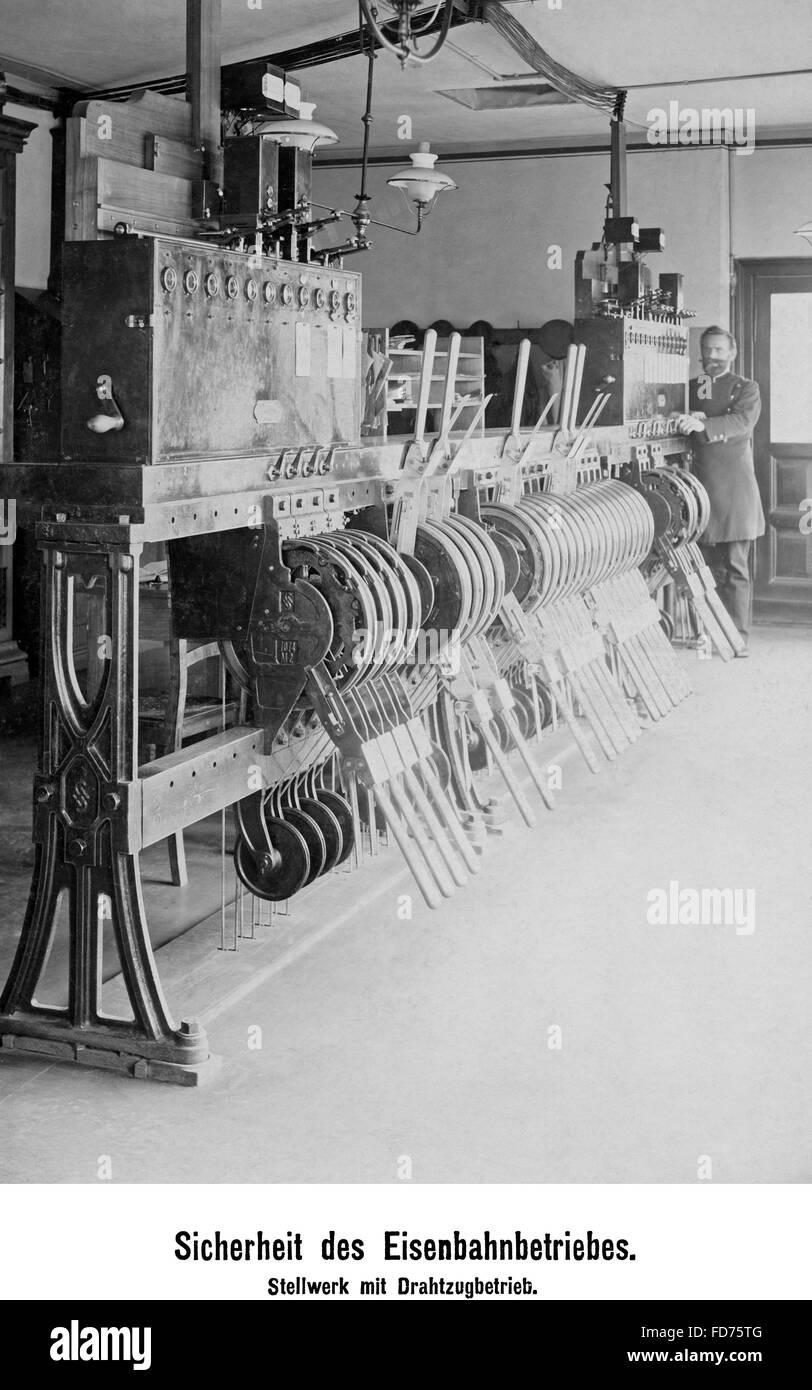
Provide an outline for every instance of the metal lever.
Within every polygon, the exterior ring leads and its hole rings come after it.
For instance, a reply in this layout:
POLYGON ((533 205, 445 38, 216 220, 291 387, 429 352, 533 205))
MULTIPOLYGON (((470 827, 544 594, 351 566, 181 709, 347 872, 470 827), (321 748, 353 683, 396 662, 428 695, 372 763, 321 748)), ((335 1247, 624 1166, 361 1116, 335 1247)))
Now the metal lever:
POLYGON ((562 388, 562 401, 559 422, 560 429, 567 432, 570 427, 570 418, 572 411, 572 403, 574 379, 578 352, 576 345, 571 343, 568 348, 562 388))
POLYGON ((427 413, 432 379, 437 338, 436 330, 429 329, 425 336, 419 383, 415 425, 414 444, 422 453, 424 448, 424 438, 427 413))
POLYGON ((524 463, 539 431, 544 423, 548 415, 558 399, 558 392, 549 398, 541 414, 535 424, 519 460, 519 466, 524 463))
POLYGON ((518 446, 522 409, 525 392, 530 350, 530 339, 521 339, 518 355, 512 407, 510 432, 504 442, 502 454, 518 446))
POLYGON ((419 380, 414 437, 407 451, 403 467, 404 485, 395 504, 390 531, 390 541, 400 553, 411 554, 414 549, 417 521, 417 495, 426 465, 427 451, 424 437, 437 337, 436 331, 430 328, 425 335, 419 380))
POLYGON ((605 393, 595 398, 585 417, 567 456, 567 460, 576 460, 584 450, 589 431, 596 423, 610 397, 610 393, 605 393))
POLYGON ((441 411, 441 418, 439 436, 444 440, 449 433, 452 407, 453 403, 461 341, 461 335, 457 332, 453 332, 450 339, 441 411))
POLYGON ((87 422, 87 428, 97 434, 102 434, 123 429, 125 424, 124 419, 113 396, 111 376, 107 375, 102 375, 97 378, 96 394, 99 401, 109 404, 110 410, 92 416, 87 422))
POLYGON ((517 371, 514 389, 511 422, 511 435, 516 437, 519 432, 521 421, 521 414, 525 391, 530 349, 530 339, 523 339, 520 344, 517 365, 517 371))

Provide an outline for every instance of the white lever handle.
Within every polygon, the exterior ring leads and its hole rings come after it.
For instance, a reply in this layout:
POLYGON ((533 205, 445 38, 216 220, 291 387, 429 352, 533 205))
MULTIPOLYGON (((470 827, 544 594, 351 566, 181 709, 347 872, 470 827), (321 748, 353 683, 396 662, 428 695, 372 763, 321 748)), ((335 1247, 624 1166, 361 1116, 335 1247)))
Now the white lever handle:
POLYGON ((122 429, 125 423, 113 395, 111 377, 107 374, 98 376, 96 390, 97 397, 100 401, 109 403, 110 409, 109 413, 100 413, 90 418, 87 422, 87 427, 94 433, 101 434, 122 429))

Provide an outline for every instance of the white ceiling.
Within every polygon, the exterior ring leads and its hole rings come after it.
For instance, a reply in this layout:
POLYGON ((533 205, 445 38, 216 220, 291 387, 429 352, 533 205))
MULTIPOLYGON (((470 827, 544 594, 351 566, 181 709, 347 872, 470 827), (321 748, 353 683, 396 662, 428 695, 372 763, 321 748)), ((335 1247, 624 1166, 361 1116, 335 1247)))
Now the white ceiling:
MULTIPOLYGON (((0 0, 0 51, 10 71, 12 57, 36 65, 84 87, 99 88, 183 71, 185 66, 185 26, 186 0, 0 0)), ((226 62, 284 49, 351 30, 358 22, 358 0, 259 0, 260 8, 249 8, 248 0, 222 0, 223 57, 226 62)))
MULTIPOLYGON (((683 107, 752 107, 757 134, 812 134, 812 73, 788 74, 809 64, 812 51, 812 4, 804 0, 680 0, 672 5, 660 0, 562 0, 561 10, 550 9, 545 0, 525 0, 507 7, 555 60, 601 85, 630 89, 626 110, 631 135, 643 134, 649 110, 676 101, 683 107)), ((468 57, 446 48, 434 64, 403 70, 394 56, 382 53, 376 62, 373 147, 380 152, 397 148, 398 117, 411 115, 414 139, 428 139, 441 151, 605 140, 608 120, 600 110, 571 105, 500 111, 472 111, 438 94, 453 87, 492 86, 496 83, 472 58, 503 77, 531 71, 489 25, 472 25, 453 30, 450 41, 468 57)), ((184 0, 0 0, 0 64, 13 74, 15 63, 36 67, 87 90, 180 73, 185 66, 184 0)), ((249 7, 248 0, 223 0, 223 62, 279 51, 351 30, 358 24, 358 0, 259 0, 259 7, 249 7)), ((330 153, 351 155, 360 145, 366 62, 358 57, 299 73, 307 94, 318 102, 318 116, 338 132, 342 146, 330 153)))

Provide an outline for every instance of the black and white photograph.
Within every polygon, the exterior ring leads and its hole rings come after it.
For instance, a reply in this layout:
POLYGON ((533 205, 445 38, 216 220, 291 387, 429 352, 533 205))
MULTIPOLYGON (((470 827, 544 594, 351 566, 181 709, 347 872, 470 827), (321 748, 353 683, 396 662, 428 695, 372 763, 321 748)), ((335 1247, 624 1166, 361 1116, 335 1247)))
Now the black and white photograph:
POLYGON ((807 1185, 812 1177, 809 996, 812 973, 809 792, 812 758, 812 12, 805 0, 517 0, 0 0, 0 1176, 4 1206, 25 1202, 28 1186, 71 1185, 71 1203, 121 1185, 202 1185, 217 1188, 250 1185, 392 1187, 496 1185, 709 1188, 807 1185))

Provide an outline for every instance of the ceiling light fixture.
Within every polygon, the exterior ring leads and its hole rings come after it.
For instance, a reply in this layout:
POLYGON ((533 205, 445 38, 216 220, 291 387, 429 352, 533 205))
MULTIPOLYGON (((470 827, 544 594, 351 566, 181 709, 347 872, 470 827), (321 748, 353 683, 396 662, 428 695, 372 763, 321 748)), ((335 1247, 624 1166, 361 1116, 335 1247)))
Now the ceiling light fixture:
POLYGON ((270 139, 279 144, 296 148, 312 154, 317 144, 335 144, 339 137, 327 126, 311 120, 316 104, 301 102, 300 117, 288 118, 284 117, 267 121, 257 127, 255 133, 261 137, 270 139))
POLYGON ((449 190, 456 190, 457 185, 449 176, 435 169, 437 155, 430 150, 430 145, 423 141, 410 156, 411 166, 399 172, 387 180, 388 185, 399 189, 403 194, 408 206, 414 205, 417 215, 417 230, 421 230, 423 219, 433 208, 440 193, 449 190))
POLYGON ((401 190, 411 211, 416 210, 417 224, 415 229, 398 226, 380 221, 372 217, 369 211, 371 196, 368 190, 369 152, 371 128, 373 122, 372 105, 374 66, 376 58, 375 46, 371 32, 367 50, 368 63, 365 111, 361 118, 364 128, 364 138, 361 165, 361 187, 356 196, 356 205, 352 212, 334 209, 313 202, 311 206, 330 213, 330 217, 323 220, 324 224, 346 217, 354 224, 355 235, 340 245, 325 248, 320 252, 326 264, 339 260, 345 256, 368 250, 372 246, 368 236, 369 226, 376 226, 414 236, 420 234, 424 218, 432 209, 440 192, 458 188, 454 180, 434 168, 438 156, 431 151, 429 143, 421 143, 410 156, 411 166, 387 179, 388 184, 401 190))
POLYGON ((396 43, 387 37, 378 23, 378 11, 373 0, 360 0, 361 9, 374 40, 383 47, 396 54, 404 67, 408 62, 425 63, 432 61, 437 56, 444 44, 448 35, 455 5, 453 0, 437 0, 433 12, 425 23, 418 27, 415 23, 414 13, 420 6, 420 0, 382 0, 396 14, 398 30, 396 43), (432 48, 423 54, 418 51, 417 39, 431 28, 445 4, 442 22, 437 39, 432 48))

